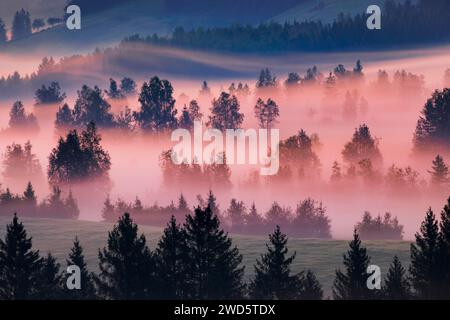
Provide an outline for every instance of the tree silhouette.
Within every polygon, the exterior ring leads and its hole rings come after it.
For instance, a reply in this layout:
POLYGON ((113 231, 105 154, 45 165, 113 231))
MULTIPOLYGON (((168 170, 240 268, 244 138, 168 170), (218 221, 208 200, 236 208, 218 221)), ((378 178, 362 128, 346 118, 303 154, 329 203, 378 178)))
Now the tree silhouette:
POLYGON ((240 129, 244 118, 244 114, 240 112, 240 106, 239 102, 236 97, 225 92, 222 92, 218 98, 213 100, 212 104, 211 113, 208 120, 207 125, 212 128, 224 131, 228 129, 240 129))
POLYGON ((440 155, 437 155, 433 161, 432 162, 432 170, 427 172, 429 172, 431 176, 431 181, 433 185, 438 186, 442 186, 450 182, 450 174, 449 169, 444 160, 440 155))
POLYGON ((124 97, 121 91, 118 87, 117 82, 112 78, 109 79, 110 83, 110 87, 108 92, 107 90, 106 92, 109 98, 114 99, 121 99, 124 97))
POLYGON ((138 236, 138 226, 134 224, 128 213, 125 213, 118 221, 111 232, 108 235, 108 242, 106 247, 99 251, 99 265, 100 273, 96 280, 100 295, 106 298, 113 299, 143 299, 152 297, 154 294, 155 279, 154 274, 154 259, 152 254, 146 244, 146 239, 144 235, 138 236))
POLYGON ((44 85, 41 86, 41 88, 37 89, 35 93, 35 104, 37 105, 46 104, 59 103, 63 101, 66 97, 65 93, 61 92, 61 88, 58 82, 51 82, 51 83, 48 87, 44 85))
POLYGON ((279 115, 279 108, 275 101, 269 98, 266 103, 262 99, 258 99, 254 109, 255 115, 258 121, 261 128, 267 129, 271 129, 276 120, 279 115))
POLYGON ((38 286, 39 290, 38 299, 47 300, 54 299, 60 299, 62 294, 61 281, 62 277, 60 273, 60 265, 52 255, 48 252, 47 256, 43 259, 41 268, 40 273, 38 286))
POLYGON ((94 284, 94 276, 88 271, 83 252, 83 249, 77 236, 74 241, 66 262, 66 266, 78 266, 80 269, 80 280, 81 288, 77 289, 69 290, 66 285, 67 280, 70 274, 66 275, 63 280, 64 292, 64 297, 67 299, 77 300, 92 299, 96 298, 96 292, 94 284))
POLYGON ((177 124, 175 104, 175 100, 173 97, 173 88, 171 83, 167 80, 162 80, 157 77, 152 77, 149 82, 144 82, 139 96, 140 110, 133 113, 136 120, 141 129, 154 133, 169 130, 175 128, 177 124))
POLYGON ((83 127, 87 126, 92 122, 101 127, 110 128, 114 127, 114 115, 110 112, 111 106, 104 98, 102 91, 96 86, 93 89, 86 85, 83 85, 81 90, 77 91, 78 96, 74 107, 73 114, 74 124, 79 127, 83 127))
POLYGON ((43 262, 39 255, 39 251, 32 250, 32 240, 28 237, 24 227, 15 214, 12 223, 7 225, 7 230, 5 240, 0 239, 0 298, 10 300, 20 300, 36 298, 41 275, 40 273, 43 262))
POLYGON ((389 300, 406 300, 411 298, 411 290, 409 281, 407 277, 406 272, 397 256, 394 256, 392 263, 388 271, 382 291, 383 298, 389 300))
POLYGON ((446 88, 441 91, 436 90, 424 105, 421 115, 417 123, 414 138, 414 146, 417 151, 426 151, 440 146, 445 147, 449 147, 450 133, 450 129, 448 125, 450 121, 450 88, 446 88))
POLYGON ((121 81, 120 90, 124 95, 132 95, 136 93, 136 84, 134 80, 128 77, 124 77, 121 81))
POLYGON ((39 128, 36 118, 33 113, 27 114, 23 105, 21 101, 16 101, 13 105, 10 111, 9 116, 10 114, 9 127, 12 129, 22 129, 38 130, 39 128))
POLYGON ((347 163, 352 164, 356 164, 365 159, 369 159, 374 166, 377 167, 381 164, 382 158, 381 154, 378 148, 377 141, 373 138, 367 125, 364 124, 356 128, 351 141, 346 144, 342 153, 344 159, 347 163))
POLYGON ((365 247, 361 247, 361 242, 358 234, 355 229, 353 239, 349 244, 349 249, 343 258, 344 260, 345 271, 336 270, 336 277, 333 286, 333 295, 336 300, 362 300, 374 298, 374 295, 372 291, 367 288, 367 280, 369 276, 367 273, 367 268, 371 262, 365 247))
POLYGON ((421 225, 420 230, 415 236, 415 243, 411 244, 411 264, 410 268, 411 280, 412 285, 418 298, 423 299, 436 299, 440 298, 440 288, 442 284, 442 280, 441 266, 439 262, 439 226, 431 207, 427 212, 424 220, 421 225))
POLYGON ((12 25, 12 40, 17 40, 28 36, 31 35, 32 31, 31 21, 29 12, 23 9, 20 10, 15 13, 12 25))
POLYGON ((440 249, 440 261, 441 271, 443 275, 443 290, 441 298, 445 298, 446 299, 450 298, 450 197, 449 197, 446 204, 441 212, 440 231, 439 243, 440 249))
POLYGON ((321 299, 323 293, 320 285, 312 272, 308 271, 306 275, 302 273, 295 275, 291 275, 290 267, 296 256, 295 251, 293 255, 287 256, 288 252, 287 244, 288 240, 285 234, 281 233, 279 226, 276 226, 275 231, 269 235, 270 245, 266 244, 268 253, 261 255, 261 260, 257 260, 255 267, 255 276, 249 285, 250 295, 253 299, 295 299, 302 298, 321 299))
POLYGON ((0 45, 4 43, 8 40, 7 35, 6 27, 2 19, 0 19, 0 45))
POLYGON ((162 282, 161 291, 161 297, 167 299, 179 299, 188 296, 190 288, 186 278, 186 269, 188 262, 188 250, 184 230, 177 225, 175 217, 173 215, 171 219, 164 230, 156 251, 156 267, 157 273, 162 282))
POLYGON ((69 108, 68 104, 65 103, 62 107, 61 106, 56 114, 56 116, 55 125, 57 129, 62 129, 64 130, 69 128, 75 126, 75 122, 72 110, 69 108))
POLYGON ((204 209, 196 208, 194 214, 186 216, 186 221, 184 225, 189 258, 186 274, 190 289, 189 292, 189 298, 194 299, 229 299, 242 297, 244 287, 242 280, 244 268, 240 266, 242 259, 237 247, 232 247, 232 241, 224 231, 220 227, 220 222, 209 206, 204 209))
POLYGON ((68 183, 72 183, 90 179, 108 179, 108 173, 111 165, 109 153, 104 150, 100 143, 102 138, 97 132, 95 123, 89 123, 86 129, 79 136, 76 130, 69 131, 65 139, 61 137, 56 148, 53 149, 49 157, 48 177, 51 184, 68 183))
POLYGON ((271 71, 267 68, 261 70, 259 77, 257 81, 256 86, 258 88, 265 88, 276 87, 278 83, 275 75, 272 75, 271 71))

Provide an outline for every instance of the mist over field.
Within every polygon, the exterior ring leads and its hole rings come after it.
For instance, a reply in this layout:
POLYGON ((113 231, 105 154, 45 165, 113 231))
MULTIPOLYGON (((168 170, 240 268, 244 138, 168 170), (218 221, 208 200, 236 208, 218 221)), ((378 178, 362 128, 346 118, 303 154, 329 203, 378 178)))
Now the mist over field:
MULTIPOLYGON (((391 164, 402 167, 410 166, 419 173, 419 180, 429 183, 429 171, 434 154, 419 158, 412 156, 414 130, 424 104, 434 90, 444 87, 444 71, 450 64, 450 49, 446 47, 415 50, 308 54, 284 54, 273 56, 206 53, 176 49, 166 49, 143 45, 124 60, 116 60, 105 66, 103 57, 79 58, 45 77, 59 79, 63 90, 67 95, 66 102, 71 106, 75 104, 77 90, 84 84, 107 89, 110 77, 132 76, 136 79, 139 88, 155 74, 172 82, 178 113, 191 99, 197 99, 205 122, 210 112, 212 99, 228 89, 231 83, 248 83, 252 94, 238 99, 244 116, 243 128, 258 128, 253 108, 258 97, 271 97, 280 107, 280 116, 274 128, 280 129, 280 138, 285 139, 303 129, 309 134, 318 134, 321 143, 314 149, 320 161, 320 177, 314 181, 301 181, 293 185, 272 185, 261 178, 260 186, 248 186, 248 180, 255 167, 236 165, 230 165, 232 187, 216 193, 221 210, 226 210, 232 197, 244 201, 248 208, 254 201, 261 214, 267 211, 273 201, 294 209, 299 202, 309 197, 322 202, 331 221, 333 238, 347 239, 366 210, 375 215, 391 212, 404 225, 405 238, 411 240, 429 205, 439 211, 448 195, 448 190, 414 194, 385 192, 382 185, 336 187, 329 183, 333 161, 342 162, 342 150, 358 126, 366 124, 377 141, 383 160, 379 169, 383 174, 391 164), (350 81, 337 85, 332 98, 327 100, 324 85, 315 84, 287 90, 283 84, 288 72, 304 73, 315 64, 325 78, 339 63, 351 71, 357 59, 362 60, 364 80, 358 83, 350 81), (387 90, 376 85, 378 70, 386 70, 392 80, 396 70, 404 70, 423 77, 423 85, 408 91, 392 86, 387 90), (277 77, 280 86, 275 90, 261 92, 254 87, 260 69, 269 67, 277 77), (368 106, 366 111, 357 110, 351 117, 345 115, 344 111, 346 93, 355 91, 367 100, 368 106), (198 97, 202 80, 207 80, 212 94, 207 97, 198 97), (196 63, 204 72, 194 71, 196 63)), ((168 205, 183 193, 191 207, 197 204, 196 195, 206 196, 209 187, 195 189, 188 185, 164 188, 159 159, 161 153, 175 144, 166 136, 157 139, 139 134, 124 135, 112 130, 100 129, 102 144, 111 156, 111 190, 92 193, 89 186, 73 188, 80 210, 80 220, 100 220, 102 206, 108 192, 113 200, 120 198, 126 201, 133 201, 137 195, 145 205, 168 205)), ((0 101, 0 127, 7 128, 10 108, 14 101, 21 100, 28 112, 33 112, 37 117, 40 129, 37 134, 1 132, 0 137, 2 151, 9 144, 30 141, 45 173, 50 152, 56 145, 60 135, 54 128, 55 114, 59 106, 34 106, 33 91, 20 92, 0 101)), ((23 74, 30 74, 36 70, 41 58, 30 53, 29 57, 2 55, 1 76, 7 76, 14 69, 23 74)), ((127 106, 134 110, 139 108, 138 95, 121 100, 110 101, 114 113, 118 112, 127 106)), ((49 194, 50 188, 45 181, 36 182, 37 193, 40 199, 49 194)), ((21 193, 26 185, 22 183, 1 184, 15 193, 21 193)), ((442 149, 442 155, 448 158, 449 153, 442 149)))

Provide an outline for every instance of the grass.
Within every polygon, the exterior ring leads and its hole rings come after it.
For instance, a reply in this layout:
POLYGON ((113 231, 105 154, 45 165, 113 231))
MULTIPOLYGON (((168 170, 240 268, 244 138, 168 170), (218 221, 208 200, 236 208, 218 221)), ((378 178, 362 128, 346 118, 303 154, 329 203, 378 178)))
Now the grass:
MULTIPOLYGON (((74 237, 78 236, 85 251, 85 255, 89 268, 93 271, 97 271, 97 262, 98 249, 106 245, 108 231, 112 229, 112 224, 108 223, 49 219, 21 218, 29 235, 33 238, 33 247, 39 249, 43 255, 50 251, 64 267, 66 257, 72 245, 74 237)), ((322 240, 290 238, 288 244, 290 252, 296 251, 297 255, 291 268, 295 273, 308 268, 315 272, 323 286, 326 295, 330 295, 336 268, 342 268, 342 257, 348 248, 348 241, 342 240, 322 240)), ((368 241, 363 243, 367 248, 371 259, 371 263, 380 266, 383 275, 385 275, 394 255, 397 255, 406 267, 409 263, 409 251, 410 243, 405 241, 368 241)), ((247 281, 252 275, 254 262, 266 249, 265 244, 268 240, 268 237, 256 236, 230 235, 242 254, 246 272, 245 277, 247 281)), ((141 225, 138 230, 146 235, 150 248, 154 249, 163 229, 141 225)), ((11 222, 11 218, 0 217, 0 236, 3 240, 6 230, 6 224, 11 222)))

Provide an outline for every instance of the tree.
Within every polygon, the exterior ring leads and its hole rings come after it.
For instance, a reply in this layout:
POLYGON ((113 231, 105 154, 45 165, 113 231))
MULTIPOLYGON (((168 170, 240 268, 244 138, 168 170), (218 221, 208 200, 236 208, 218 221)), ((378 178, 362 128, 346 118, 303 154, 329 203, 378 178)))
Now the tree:
POLYGON ((217 215, 213 213, 209 206, 204 209, 196 208, 194 214, 187 216, 184 226, 188 251, 189 261, 187 265, 186 280, 190 287, 189 298, 194 299, 236 299, 242 297, 244 286, 242 282, 244 267, 240 267, 242 260, 242 256, 237 248, 232 246, 232 241, 229 237, 220 227, 220 223, 217 215))
POLYGON ((7 42, 8 38, 7 39, 7 34, 6 27, 2 19, 0 19, 0 46, 3 43, 7 42))
POLYGON ((154 133, 169 130, 175 128, 177 124, 175 104, 175 100, 173 97, 173 88, 171 83, 167 80, 162 80, 157 77, 152 77, 149 82, 144 82, 139 96, 140 110, 133 113, 137 123, 141 129, 154 133))
POLYGON ((275 75, 272 75, 271 71, 267 68, 261 70, 256 86, 258 88, 265 88, 276 87, 278 83, 275 75))
POLYGON ((234 199, 231 199, 229 208, 227 210, 227 216, 229 217, 231 224, 231 230, 235 231, 239 231, 243 229, 244 227, 246 212, 246 208, 244 203, 233 198, 234 199))
POLYGON ((450 121, 450 88, 446 88, 441 91, 436 90, 424 105, 417 123, 413 141, 414 143, 415 150, 420 151, 426 151, 438 147, 448 147, 450 139, 450 129, 448 125, 450 121))
POLYGON ((133 222, 128 213, 125 213, 118 221, 111 232, 108 233, 108 243, 106 247, 99 251, 99 267, 100 271, 99 275, 95 280, 101 295, 106 298, 113 299, 145 299, 154 296, 155 279, 154 274, 154 259, 153 255, 146 244, 146 239, 144 235, 138 236, 138 226, 133 222))
POLYGON ((132 95, 136 93, 136 84, 134 80, 128 77, 124 77, 121 81, 120 90, 123 94, 127 96, 132 95))
POLYGON ((29 129, 34 130, 39 129, 38 123, 36 118, 33 113, 27 114, 23 105, 21 101, 16 101, 13 105, 10 111, 9 116, 10 114, 9 127, 12 129, 29 129))
POLYGON ((98 133, 94 123, 89 123, 86 129, 79 136, 76 130, 69 131, 65 140, 61 137, 56 148, 53 149, 49 157, 48 177, 51 184, 67 183, 71 183, 88 179, 108 179, 108 174, 111 164, 109 153, 102 148, 101 143, 101 137, 98 133))
POLYGON ((70 274, 66 275, 63 281, 64 291, 64 297, 68 299, 76 300, 93 299, 96 297, 96 293, 94 283, 94 276, 88 271, 83 252, 83 249, 77 237, 76 237, 65 264, 68 266, 78 266, 80 270, 80 280, 81 288, 71 290, 67 288, 66 284, 70 274))
POLYGON ((31 182, 28 182, 27 186, 23 194, 23 198, 22 199, 24 203, 25 210, 27 210, 29 215, 33 216, 36 212, 37 206, 37 199, 32 185, 31 182))
POLYGON ((81 90, 77 91, 78 98, 76 100, 73 112, 74 124, 80 127, 86 127, 90 122, 94 122, 98 126, 108 128, 114 127, 114 115, 110 112, 111 106, 104 98, 102 91, 96 86, 93 89, 84 84, 81 90))
POLYGON ((38 291, 38 286, 41 276, 40 272, 44 261, 39 257, 39 251, 32 250, 32 239, 27 237, 26 230, 15 214, 12 223, 7 225, 7 230, 5 240, 0 239, 0 298, 10 300, 20 300, 36 298, 38 291))
POLYGON ((23 184, 30 180, 36 180, 41 179, 43 175, 40 163, 35 153, 33 153, 31 144, 28 140, 24 145, 14 143, 6 147, 2 162, 4 170, 2 173, 4 179, 7 184, 17 181, 23 184))
POLYGON ((336 161, 334 161, 333 164, 332 169, 332 173, 330 179, 331 182, 340 182, 342 178, 342 174, 340 164, 336 161))
POLYGON ((110 83, 110 87, 108 92, 107 90, 106 92, 109 98, 114 99, 121 99, 124 97, 121 91, 118 87, 117 82, 112 78, 109 79, 110 83))
POLYGON ((443 275, 443 288, 445 288, 442 293, 441 298, 446 298, 447 300, 450 296, 450 233, 450 197, 449 197, 446 204, 443 209, 441 213, 440 230, 439 245, 440 249, 440 260, 439 264, 441 267, 441 271, 443 275))
POLYGON ((372 137, 369 129, 367 125, 364 124, 356 128, 351 141, 346 144, 342 153, 344 160, 350 164, 356 164, 362 160, 369 159, 373 165, 377 167, 381 164, 382 158, 381 154, 378 148, 378 144, 376 140, 372 137))
POLYGON ((322 291, 313 274, 309 272, 305 275, 302 273, 295 275, 291 275, 290 267, 296 256, 296 252, 288 257, 288 251, 287 244, 288 240, 287 236, 280 231, 280 227, 276 226, 275 231, 269 235, 270 244, 267 244, 267 253, 261 255, 261 260, 257 260, 255 267, 255 277, 251 282, 249 287, 250 295, 253 299, 297 299, 303 296, 309 295, 314 298, 322 299, 322 291))
POLYGON ((301 83, 302 79, 299 74, 294 72, 295 73, 290 73, 289 72, 288 77, 285 81, 285 86, 288 88, 295 87, 299 85, 301 83))
POLYGON ((207 81, 203 81, 202 84, 201 88, 199 93, 201 97, 202 96, 209 97, 211 95, 211 91, 208 85, 207 81))
POLYGON ((441 267, 439 259, 439 226, 431 207, 427 212, 424 220, 421 225, 420 230, 415 236, 415 243, 411 244, 411 263, 410 267, 411 281, 413 287, 418 298, 423 299, 439 299, 441 294, 441 289, 443 277, 441 272, 441 267))
POLYGON ((103 221, 107 221, 109 222, 116 221, 118 217, 116 214, 115 208, 111 201, 110 197, 109 193, 104 203, 102 210, 102 217, 103 221))
POLYGON ((254 109, 255 115, 258 121, 261 128, 267 129, 271 129, 276 121, 279 115, 279 110, 278 106, 275 101, 269 98, 266 103, 262 99, 258 99, 254 109))
POLYGON ((190 289, 189 283, 186 280, 186 266, 188 262, 188 250, 184 230, 177 225, 175 217, 172 216, 164 231, 162 236, 158 244, 155 255, 156 257, 156 266, 157 274, 160 278, 162 282, 161 290, 161 297, 165 299, 179 299, 187 296, 190 289))
POLYGON ((406 300, 411 298, 410 284, 406 274, 406 272, 397 256, 394 256, 392 263, 388 271, 382 291, 383 298, 389 300, 406 300))
POLYGON ((47 87, 46 85, 42 85, 41 88, 37 89, 35 93, 35 104, 37 105, 48 104, 59 103, 63 101, 66 97, 66 94, 63 92, 61 92, 61 88, 59 84, 59 83, 54 81, 47 87))
POLYGON ((440 155, 437 155, 433 161, 432 162, 432 170, 427 172, 429 172, 431 176, 431 181, 433 185, 438 186, 442 186, 450 182, 450 174, 449 169, 444 160, 440 155))
POLYGON ((45 22, 44 19, 37 18, 39 19, 34 19, 32 23, 32 29, 34 30, 38 30, 44 27, 45 26, 45 22))
POLYGON ((20 10, 15 13, 12 25, 12 40, 17 40, 28 36, 31 35, 32 31, 31 21, 29 12, 23 9, 20 10))
POLYGON ((371 262, 365 247, 361 247, 361 242, 358 234, 355 229, 353 239, 349 244, 349 249, 343 258, 344 260, 345 271, 336 270, 336 277, 333 286, 333 295, 336 300, 364 300, 373 298, 374 296, 373 292, 367 288, 367 280, 369 276, 367 273, 367 268, 371 262))
POLYGON ((299 275, 298 287, 297 292, 298 292, 297 297, 300 300, 319 300, 323 299, 323 291, 322 286, 316 276, 311 270, 307 270, 306 273, 302 271, 299 275))
POLYGON ((222 92, 218 99, 214 99, 212 105, 211 112, 207 126, 224 131, 228 129, 240 129, 244 118, 244 114, 240 112, 240 106, 236 96, 233 96, 225 92, 222 92))
POLYGON ((55 125, 57 129, 66 129, 75 126, 75 122, 72 110, 69 107, 67 103, 65 103, 62 107, 61 106, 56 114, 56 116, 55 125))
POLYGON ((62 298, 61 297, 62 290, 61 285, 61 281, 62 277, 60 273, 60 265, 52 255, 49 252, 46 257, 42 260, 42 266, 40 272, 38 287, 39 289, 37 297, 38 299, 47 300, 53 299, 53 300, 62 298))

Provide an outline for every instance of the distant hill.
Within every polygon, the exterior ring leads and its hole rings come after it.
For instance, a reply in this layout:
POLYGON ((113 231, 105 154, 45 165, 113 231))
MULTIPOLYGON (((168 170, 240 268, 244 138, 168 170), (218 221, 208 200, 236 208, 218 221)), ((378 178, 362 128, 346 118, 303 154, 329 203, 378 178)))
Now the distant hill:
MULTIPOLYGON (((319 20, 325 23, 331 22, 336 18, 339 13, 354 15, 365 12, 369 5, 377 5, 382 8, 386 0, 305 0, 293 7, 267 20, 283 23, 287 21, 291 22, 294 21, 319 20)), ((402 3, 407 0, 393 0, 398 3, 402 3)), ((417 3, 417 0, 411 0, 412 4, 417 3)))

